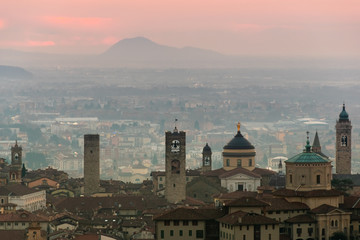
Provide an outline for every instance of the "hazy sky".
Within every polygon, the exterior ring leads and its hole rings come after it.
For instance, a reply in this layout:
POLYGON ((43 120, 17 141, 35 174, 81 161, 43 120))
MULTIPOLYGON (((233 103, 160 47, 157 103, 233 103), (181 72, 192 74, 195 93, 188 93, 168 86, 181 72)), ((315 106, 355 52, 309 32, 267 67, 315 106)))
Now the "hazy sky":
POLYGON ((0 48, 7 48, 32 51, 74 53, 100 53, 119 40, 139 36, 144 36, 160 44, 178 47, 190 46, 210 49, 227 54, 286 55, 344 55, 360 56, 360 0, 193 0, 189 1, 179 0, 15 0, 0 0, 0 48))

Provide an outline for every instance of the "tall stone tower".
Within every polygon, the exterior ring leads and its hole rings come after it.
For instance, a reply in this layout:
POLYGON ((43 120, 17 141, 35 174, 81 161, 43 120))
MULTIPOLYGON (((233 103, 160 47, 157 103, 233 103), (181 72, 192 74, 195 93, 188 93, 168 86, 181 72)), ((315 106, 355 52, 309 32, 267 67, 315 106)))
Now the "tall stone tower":
POLYGON ((99 169, 100 165, 100 138, 98 134, 89 134, 84 136, 84 194, 87 196, 91 195, 91 194, 99 192, 100 188, 100 173, 99 169))
POLYGON ((203 149, 202 156, 203 154, 202 161, 202 172, 211 171, 212 167, 212 153, 211 149, 208 144, 207 142, 205 146, 203 149))
POLYGON ((21 181, 22 160, 22 147, 18 145, 17 140, 15 144, 12 148, 11 146, 11 162, 9 174, 9 182, 12 183, 20 183, 21 181))
POLYGON ((185 132, 181 131, 179 132, 176 126, 173 132, 167 131, 165 135, 165 169, 166 179, 165 198, 171 203, 175 203, 180 202, 186 198, 186 154, 185 148, 186 144, 186 139, 185 132))
POLYGON ((336 123, 336 173, 339 174, 351 174, 351 133, 352 127, 350 119, 349 121, 349 116, 345 109, 345 104, 343 104, 343 109, 339 116, 339 118, 336 123))

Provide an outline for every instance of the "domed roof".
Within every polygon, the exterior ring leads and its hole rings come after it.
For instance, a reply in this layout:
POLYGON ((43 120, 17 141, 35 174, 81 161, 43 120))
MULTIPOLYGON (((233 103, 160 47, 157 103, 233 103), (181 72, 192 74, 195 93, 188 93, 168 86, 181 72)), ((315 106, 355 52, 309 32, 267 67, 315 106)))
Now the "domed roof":
POLYGON ((225 149, 255 149, 253 145, 246 139, 243 136, 240 132, 239 130, 232 140, 231 140, 222 148, 225 149))
MULTIPOLYGON (((319 163, 324 162, 322 163, 328 162, 330 161, 326 158, 317 153, 311 151, 310 141, 309 140, 309 136, 307 136, 307 140, 305 148, 303 153, 298 154, 295 156, 285 161, 287 163, 319 163)), ((309 134, 309 132, 306 133, 309 134)))
POLYGON ((348 120, 349 118, 349 116, 345 109, 345 104, 343 104, 343 109, 341 113, 339 115, 339 119, 342 120, 348 120))
POLYGON ((211 154, 211 149, 208 144, 207 142, 203 149, 203 152, 210 152, 211 154))

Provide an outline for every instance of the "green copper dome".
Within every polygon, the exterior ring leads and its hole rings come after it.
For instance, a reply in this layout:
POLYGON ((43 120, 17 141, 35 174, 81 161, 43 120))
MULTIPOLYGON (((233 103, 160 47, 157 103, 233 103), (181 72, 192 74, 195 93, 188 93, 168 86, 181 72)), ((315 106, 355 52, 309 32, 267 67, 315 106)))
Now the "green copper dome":
POLYGON ((349 118, 349 116, 345 109, 345 104, 343 104, 343 109, 341 113, 339 115, 339 119, 342 120, 348 120, 349 118))
MULTIPOLYGON (((330 161, 326 158, 317 153, 311 151, 310 141, 309 140, 309 136, 307 136, 307 137, 306 145, 303 153, 298 154, 284 162, 289 163, 323 163, 328 162, 330 161)), ((310 133, 308 132, 307 132, 307 135, 310 133)))
POLYGON ((287 163, 322 163, 329 162, 329 160, 316 153, 312 152, 304 152, 299 154, 285 161, 287 163))

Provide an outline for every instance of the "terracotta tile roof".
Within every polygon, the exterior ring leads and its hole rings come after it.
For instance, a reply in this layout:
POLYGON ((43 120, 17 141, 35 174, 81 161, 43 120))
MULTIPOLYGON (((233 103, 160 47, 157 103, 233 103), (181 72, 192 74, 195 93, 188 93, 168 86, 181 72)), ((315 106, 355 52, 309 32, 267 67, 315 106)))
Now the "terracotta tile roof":
POLYGON ((31 213, 27 211, 23 210, 20 210, 12 213, 0 214, 0 222, 47 222, 49 221, 48 217, 42 215, 31 213))
POLYGON ((13 185, 9 185, 0 187, 0 196, 8 195, 15 196, 21 196, 37 192, 39 192, 39 190, 32 189, 20 184, 11 184, 13 185))
POLYGON ((257 192, 239 191, 233 191, 235 192, 226 193, 222 193, 216 196, 213 197, 218 198, 221 200, 240 199, 238 198, 245 197, 257 197, 258 195, 258 193, 257 192))
POLYGON ((278 174, 274 171, 262 168, 255 168, 252 172, 261 176, 274 175, 278 174))
POLYGON ((333 189, 329 190, 321 190, 303 191, 298 191, 287 189, 278 189, 280 190, 276 190, 273 194, 276 196, 290 197, 294 196, 299 197, 321 197, 340 196, 341 194, 341 192, 333 189))
POLYGON ((318 207, 311 210, 312 213, 319 214, 325 214, 330 212, 338 208, 336 208, 336 207, 325 204, 321 205, 318 207))
POLYGON ((284 198, 263 198, 262 201, 267 202, 269 205, 270 206, 266 207, 266 211, 278 211, 299 210, 310 210, 310 209, 306 204, 298 202, 290 202, 288 201, 284 198))
POLYGON ((301 215, 300 215, 290 218, 286 220, 285 221, 285 222, 290 223, 316 223, 316 221, 312 215, 308 214, 303 214, 301 215))
POLYGON ((59 211, 67 210, 70 212, 93 212, 93 210, 106 209, 136 210, 141 211, 145 209, 151 209, 160 207, 165 207, 169 205, 165 198, 161 198, 153 195, 149 196, 127 195, 116 195, 118 196, 106 197, 84 197, 66 198, 59 202, 54 204, 55 208, 59 211))
POLYGON ((183 204, 191 206, 200 206, 207 205, 204 202, 198 199, 192 198, 187 196, 185 200, 184 199, 183 204))
POLYGON ((220 175, 219 178, 227 178, 238 174, 242 174, 255 178, 261 178, 261 176, 253 172, 241 167, 239 167, 232 170, 230 170, 220 175))
POLYGON ((92 233, 88 234, 87 234, 76 236, 74 240, 98 240, 99 238, 98 234, 92 233))
POLYGON ((27 231, 25 230, 0 230, 0 233, 1 239, 16 240, 22 240, 26 239, 27 233, 27 231))
POLYGON ((340 204, 340 208, 343 209, 348 209, 346 210, 355 209, 359 209, 360 207, 360 197, 356 196, 344 196, 344 203, 342 204, 340 204))
POLYGON ((237 211, 237 212, 230 214, 227 215, 221 218, 217 219, 218 222, 229 224, 234 226, 235 225, 246 225, 265 224, 279 224, 279 222, 273 219, 266 217, 265 216, 253 213, 249 213, 241 211, 237 211))
POLYGON ((225 206, 234 207, 262 207, 269 206, 269 204, 263 201, 257 199, 253 197, 241 197, 243 198, 227 201, 225 202, 225 206))
POLYGON ((214 170, 211 171, 208 171, 203 173, 204 176, 213 177, 217 177, 221 175, 226 172, 226 170, 222 168, 214 170))
POLYGON ((153 218, 155 221, 168 220, 209 220, 217 218, 223 215, 224 214, 220 211, 216 209, 200 209, 188 208, 180 207, 182 208, 178 208, 171 210, 170 210, 160 215, 153 218))

